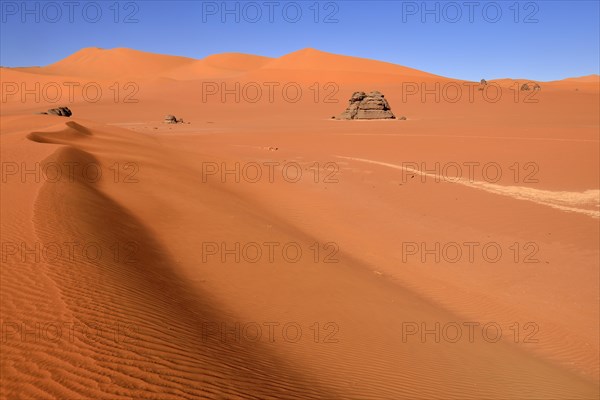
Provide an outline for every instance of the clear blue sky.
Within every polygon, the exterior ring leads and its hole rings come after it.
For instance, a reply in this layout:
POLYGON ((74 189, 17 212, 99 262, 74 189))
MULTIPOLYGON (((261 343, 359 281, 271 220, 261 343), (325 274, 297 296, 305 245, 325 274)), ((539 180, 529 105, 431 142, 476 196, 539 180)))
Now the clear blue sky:
POLYGON ((541 81, 599 73, 600 58, 599 1, 472 1, 478 5, 468 6, 468 0, 429 2, 417 1, 254 1, 225 2, 233 13, 224 15, 223 1, 120 1, 115 8, 115 1, 76 1, 72 9, 63 4, 67 0, 28 2, 23 10, 22 1, 1 1, 0 64, 4 66, 30 66, 51 64, 85 47, 115 48, 125 47, 152 52, 200 58, 220 52, 239 52, 276 57, 307 47, 334 53, 364 57, 391 62, 454 78, 477 80, 481 78, 524 77, 541 81), (425 7, 433 12, 427 15, 425 7))

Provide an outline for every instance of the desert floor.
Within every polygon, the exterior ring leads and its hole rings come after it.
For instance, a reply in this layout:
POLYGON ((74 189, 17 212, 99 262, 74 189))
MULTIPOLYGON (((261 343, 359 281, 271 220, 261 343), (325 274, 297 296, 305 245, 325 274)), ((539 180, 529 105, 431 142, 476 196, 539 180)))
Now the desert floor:
POLYGON ((3 399, 37 398, 158 399, 184 398, 463 399, 514 398, 591 399, 599 397, 599 163, 599 81, 597 76, 542 83, 540 92, 517 90, 528 79, 489 79, 488 88, 385 63, 339 56, 306 49, 277 59, 228 53, 198 60, 122 50, 85 49, 58 63, 44 68, 1 69, 2 102, 0 138, 2 166, 0 295, 2 332, 0 365, 3 399), (339 121, 330 118, 343 112, 353 91, 382 91, 396 115, 407 120, 339 121), (34 114, 61 105, 70 106, 72 118, 34 114), (163 124, 167 113, 183 118, 184 124, 163 124))

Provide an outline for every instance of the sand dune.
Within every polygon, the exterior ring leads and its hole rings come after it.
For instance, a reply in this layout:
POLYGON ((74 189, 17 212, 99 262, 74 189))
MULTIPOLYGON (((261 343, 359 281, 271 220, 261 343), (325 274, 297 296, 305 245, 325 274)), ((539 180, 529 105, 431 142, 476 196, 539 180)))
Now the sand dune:
POLYGON ((237 76, 245 72, 258 69, 268 63, 270 59, 266 57, 233 53, 224 53, 210 56, 172 69, 166 73, 160 75, 179 80, 193 80, 213 78, 221 78, 233 76, 237 76))
POLYGON ((399 65, 371 60, 362 58, 339 55, 329 53, 310 48, 306 48, 283 56, 267 63, 261 68, 278 70, 282 69, 287 70, 306 70, 323 72, 327 71, 350 72, 363 72, 367 71, 371 74, 401 74, 407 77, 433 77, 435 75, 414 69, 405 67, 399 65))
POLYGON ((456 102, 406 95, 404 82, 446 85, 454 80, 400 66, 306 49, 276 59, 232 53, 197 60, 118 49, 85 49, 49 67, 2 69, 1 82, 27 85, 95 81, 103 87, 130 81, 138 86, 134 102, 115 101, 112 91, 93 103, 79 97, 65 103, 75 112, 71 119, 33 114, 62 104, 12 94, 2 103, 0 140, 3 165, 0 202, 2 254, 0 294, 2 334, 0 398, 116 398, 427 399, 589 399, 599 397, 599 281, 599 93, 592 77, 544 84, 536 103, 516 102, 510 81, 500 83, 507 92, 498 103, 464 96, 456 102), (202 95, 205 83, 227 83, 295 82, 306 92, 296 103, 276 91, 274 101, 202 95), (381 90, 403 121, 333 121, 330 117, 343 111, 353 91, 381 90), (172 112, 190 124, 164 125, 161 118, 172 112), (493 179, 483 167, 492 163, 503 172, 493 179), (336 84, 330 102, 325 99, 330 81, 336 84), (500 259, 480 249, 501 249, 500 259), (316 99, 309 87, 316 82, 321 91, 316 99), (475 243, 471 259, 464 244, 475 243), (463 167, 458 178, 447 173, 463 167), (471 178, 465 165, 476 165, 471 178))
POLYGON ((558 82, 572 82, 589 83, 593 83, 598 84, 600 81, 600 75, 594 74, 585 76, 580 77, 568 78, 558 82))
POLYGON ((54 64, 41 68, 44 73, 71 76, 79 76, 98 79, 109 78, 144 78, 160 76, 160 74, 177 67, 195 62, 187 57, 167 56, 121 48, 108 50, 96 48, 86 48, 54 64))

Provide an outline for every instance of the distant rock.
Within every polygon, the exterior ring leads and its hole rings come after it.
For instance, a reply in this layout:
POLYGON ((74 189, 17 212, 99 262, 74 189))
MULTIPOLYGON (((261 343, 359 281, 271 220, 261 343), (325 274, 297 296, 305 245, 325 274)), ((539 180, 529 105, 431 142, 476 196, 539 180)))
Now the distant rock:
POLYGON ((164 119, 164 123, 171 124, 183 123, 183 119, 178 119, 173 115, 166 115, 164 119))
POLYGON ((384 95, 377 91, 373 91, 367 94, 364 92, 355 92, 350 99, 348 107, 337 119, 351 120, 358 119, 364 119, 368 120, 377 119, 394 119, 396 118, 392 112, 388 102, 384 97, 384 95))
POLYGON ((537 91, 541 90, 541 88, 539 84, 534 82, 530 82, 522 85, 520 90, 523 91, 527 91, 532 90, 537 91))
POLYGON ((50 115, 54 115, 58 116, 69 117, 72 115, 72 111, 67 107, 60 107, 56 108, 50 109, 46 112, 42 112, 38 114, 50 115))

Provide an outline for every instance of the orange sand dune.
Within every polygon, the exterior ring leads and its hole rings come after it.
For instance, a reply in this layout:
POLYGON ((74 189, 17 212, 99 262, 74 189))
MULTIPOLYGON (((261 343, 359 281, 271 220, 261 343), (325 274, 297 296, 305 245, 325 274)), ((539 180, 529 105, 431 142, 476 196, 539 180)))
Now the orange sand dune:
POLYGON ((596 74, 591 74, 593 75, 589 75, 580 77, 568 78, 561 81, 563 82, 568 82, 593 83, 598 84, 600 81, 600 75, 596 74))
POLYGON ((332 54, 312 49, 304 49, 273 59, 266 57, 235 53, 228 53, 212 55, 200 60, 196 60, 184 57, 162 55, 122 48, 112 49, 86 48, 60 61, 45 67, 17 68, 20 70, 34 73, 104 79, 125 78, 149 78, 166 77, 183 80, 200 79, 239 72, 263 69, 268 71, 281 70, 311 71, 344 73, 351 72, 364 74, 365 70, 374 75, 401 75, 412 79, 423 78, 441 77, 403 66, 360 58, 332 54))
POLYGON ((240 75, 241 73, 257 69, 269 62, 270 58, 266 57, 242 54, 238 53, 226 53, 224 54, 213 55, 207 57, 171 70, 163 76, 174 79, 181 80, 186 80, 203 79, 215 77, 223 77, 240 75))
POLYGON ((322 72, 326 71, 353 72, 359 72, 373 74, 400 74, 413 77, 431 77, 435 75, 414 69, 393 64, 361 58, 339 55, 319 51, 311 48, 307 48, 283 56, 273 60, 262 67, 264 69, 304 70, 317 71, 322 72))
POLYGON ((160 55, 123 48, 119 48, 107 50, 96 48, 85 48, 64 59, 45 67, 39 68, 39 72, 45 74, 85 77, 98 79, 120 77, 129 77, 142 78, 155 77, 164 72, 180 66, 194 62, 195 60, 184 57, 160 55))
POLYGON ((600 213, 599 88, 585 79, 545 83, 533 98, 510 90, 515 81, 501 81, 502 98, 493 103, 476 89, 473 101, 465 94, 454 103, 445 95, 406 94, 406 83, 443 86, 456 81, 399 66, 306 49, 277 59, 237 54, 218 55, 196 60, 131 51, 86 49, 50 67, 1 70, 1 83, 32 86, 58 82, 98 83, 105 92, 95 103, 76 94, 74 101, 33 101, 34 96, 9 95, 0 112, 0 155, 2 159, 0 287, 2 399, 37 398, 178 399, 182 398, 359 399, 598 399, 599 375, 600 213), (343 111, 352 92, 380 90, 403 121, 337 121, 329 118, 343 111), (206 96, 206 84, 238 84, 278 82, 273 101, 216 93, 206 96), (108 87, 117 83, 135 83, 134 103, 114 98, 108 87), (61 104, 71 107, 72 118, 33 114, 61 104), (293 103, 278 89, 288 83, 300 85, 304 95, 293 103), (165 113, 184 118, 185 124, 162 124, 165 113))

